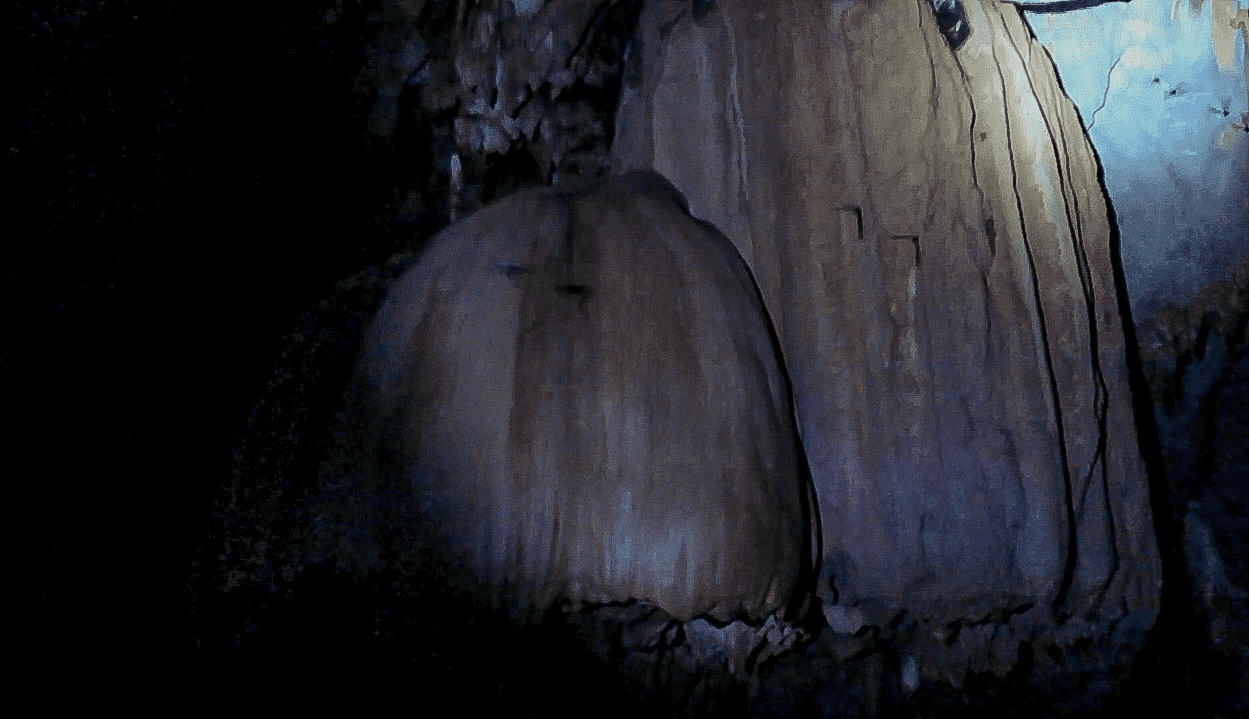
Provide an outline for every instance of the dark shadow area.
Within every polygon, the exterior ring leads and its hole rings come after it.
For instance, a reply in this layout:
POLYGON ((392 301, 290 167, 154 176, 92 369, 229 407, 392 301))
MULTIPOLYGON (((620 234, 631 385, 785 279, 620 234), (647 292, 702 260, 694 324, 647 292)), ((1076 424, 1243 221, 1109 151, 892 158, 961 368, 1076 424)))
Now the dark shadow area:
POLYGON ((35 476, 18 482, 18 617, 14 652, 21 670, 18 680, 50 704, 80 704, 111 695, 139 701, 165 696, 183 677, 192 654, 187 579, 214 497, 231 475, 231 451, 280 358, 284 335, 346 275, 385 258, 410 239, 391 233, 390 160, 369 145, 364 120, 368 102, 354 91, 368 28, 364 6, 347 2, 333 24, 308 4, 278 3, 241 14, 217 7, 130 2, 33 2, 11 7, 10 46, 17 61, 11 90, 23 115, 9 146, 15 217, 5 260, 5 301, 11 317, 0 385, 13 428, 10 446, 29 453, 35 476))
POLYGON ((462 597, 447 597, 429 586, 437 582, 419 575, 384 573, 360 580, 328 566, 304 572, 286 596, 272 596, 262 590, 242 590, 201 607, 221 618, 218 627, 246 626, 242 639, 225 634, 205 638, 193 668, 173 699, 183 705, 231 710, 243 700, 249 708, 323 711, 442 707, 451 711, 493 716, 583 716, 588 694, 608 717, 630 717, 654 712, 659 707, 625 688, 617 670, 592 657, 555 615, 538 624, 519 629, 507 614, 477 608, 462 597))

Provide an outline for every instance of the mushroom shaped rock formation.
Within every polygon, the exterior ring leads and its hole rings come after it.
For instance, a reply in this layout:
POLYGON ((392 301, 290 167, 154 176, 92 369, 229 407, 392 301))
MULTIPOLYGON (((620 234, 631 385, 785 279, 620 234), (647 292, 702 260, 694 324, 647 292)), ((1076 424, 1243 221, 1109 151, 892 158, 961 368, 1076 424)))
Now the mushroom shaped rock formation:
POLYGON ((775 335, 749 269, 730 241, 709 225, 691 218, 681 195, 654 172, 634 172, 570 193, 546 189, 525 190, 485 207, 439 234, 390 289, 366 337, 355 381, 366 409, 357 436, 371 492, 408 494, 404 516, 408 556, 435 557, 449 582, 511 612, 522 621, 538 617, 555 603, 649 602, 681 620, 706 615, 720 621, 790 615, 811 595, 819 552, 813 492, 794 421, 789 387, 775 335))
MULTIPOLYGON (((617 167, 660 170, 688 198, 692 213, 724 230, 751 265, 778 331, 794 387, 796 409, 822 512, 824 565, 819 588, 826 602, 887 608, 929 618, 941 632, 984 617, 1028 615, 1022 633, 984 632, 1022 642, 1060 624, 1063 637, 1101 636, 1128 614, 1134 627, 1152 625, 1159 605, 1161 574, 1145 471, 1133 415, 1112 229, 1094 152, 1050 60, 1014 6, 994 0, 963 1, 968 36, 947 43, 928 0, 810 2, 722 0, 700 16, 685 12, 688 2, 646 3, 630 60, 639 68, 622 92, 613 151, 617 167)), ((979 656, 1007 656, 1002 672, 1015 661, 1014 647, 999 647, 979 656)))

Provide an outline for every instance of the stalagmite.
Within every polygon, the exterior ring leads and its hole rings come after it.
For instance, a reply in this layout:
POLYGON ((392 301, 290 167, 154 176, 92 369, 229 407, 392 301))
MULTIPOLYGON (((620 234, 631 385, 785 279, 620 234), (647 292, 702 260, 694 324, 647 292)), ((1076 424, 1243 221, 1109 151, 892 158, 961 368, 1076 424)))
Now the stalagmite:
MULTIPOLYGON (((454 584, 525 619, 539 618, 557 602, 647 602, 684 621, 704 614, 722 622, 795 615, 809 596, 819 550, 810 480, 801 451, 779 350, 750 272, 730 242, 713 228, 690 217, 678 192, 654 173, 636 171, 574 193, 530 189, 483 208, 440 234, 392 287, 365 339, 356 381, 364 420, 344 443, 356 456, 345 473, 357 497, 393 497, 375 516, 391 525, 397 550, 432 566, 454 584)), ((349 544, 339 563, 362 562, 364 548, 349 544)), ((370 523, 364 511, 343 517, 357 528, 370 523)))

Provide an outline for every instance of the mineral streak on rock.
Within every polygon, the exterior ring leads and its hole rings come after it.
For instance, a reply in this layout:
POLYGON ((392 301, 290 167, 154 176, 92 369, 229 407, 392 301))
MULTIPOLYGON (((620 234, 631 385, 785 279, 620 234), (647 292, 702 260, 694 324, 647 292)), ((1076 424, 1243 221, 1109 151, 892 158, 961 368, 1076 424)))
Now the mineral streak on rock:
POLYGON ((1108 212, 1094 152, 1047 55, 1013 6, 993 0, 970 0, 962 5, 970 32, 959 45, 927 1, 758 2, 722 0, 694 20, 686 2, 646 3, 641 19, 642 83, 623 89, 613 148, 617 168, 654 168, 670 178, 689 200, 692 213, 713 223, 735 242, 753 269, 780 336, 794 385, 796 410, 815 479, 823 519, 825 601, 851 605, 867 601, 944 623, 980 620, 997 611, 1017 628, 1011 646, 993 646, 1006 632, 965 633, 955 642, 938 642, 917 662, 926 676, 959 665, 1005 671, 1015 662, 1014 646, 1046 632, 1061 644, 1102 634, 1128 614, 1136 627, 1151 625, 1159 605, 1161 573, 1144 468, 1134 422, 1108 212))

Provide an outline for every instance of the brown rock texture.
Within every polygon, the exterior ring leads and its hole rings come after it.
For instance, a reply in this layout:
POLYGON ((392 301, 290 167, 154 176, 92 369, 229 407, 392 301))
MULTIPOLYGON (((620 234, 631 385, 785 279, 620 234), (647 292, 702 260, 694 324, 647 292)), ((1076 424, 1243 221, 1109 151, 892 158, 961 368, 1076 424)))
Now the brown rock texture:
MULTIPOLYGON (((1108 215, 1095 155, 1050 60, 1014 6, 992 0, 971 0, 964 5, 971 33, 956 51, 943 38, 927 0, 816 3, 727 1, 646 3, 631 51, 643 69, 623 90, 613 150, 618 168, 653 168, 686 194, 693 214, 714 224, 734 241, 753 270, 780 336, 822 515, 824 560, 821 588, 825 603, 881 607, 943 622, 980 619, 998 611, 1022 613, 1020 641, 1059 622, 1064 643, 1100 633, 1127 614, 1135 627, 1151 625, 1159 604, 1161 572, 1131 401, 1108 215)), ((984 661, 1003 672, 1015 661, 1012 647, 984 661)))
POLYGON ((367 61, 358 76, 357 91, 370 96, 369 130, 407 170, 398 202, 402 215, 441 226, 521 187, 549 185, 572 189, 608 174, 613 115, 623 71, 621 57, 642 3, 638 0, 586 3, 579 0, 444 2, 384 0, 368 20, 377 29, 369 44, 367 61))
MULTIPOLYGON (((360 498, 400 495, 397 526, 416 530, 399 542, 413 558, 439 557, 451 581, 476 590, 524 618, 541 615, 556 602, 648 602, 683 620, 706 614, 720 621, 795 614, 810 594, 818 548, 811 488, 774 332, 748 268, 731 243, 713 228, 690 217, 679 194, 654 172, 634 172, 571 195, 550 189, 524 191, 480 210, 437 236, 391 289, 364 341, 357 380, 363 395, 364 423, 346 444, 358 448, 353 494, 360 498)), ((347 522, 367 527, 367 505, 347 522)), ((341 557, 345 563, 362 558, 357 547, 341 557)))

